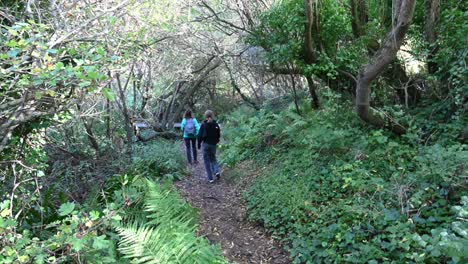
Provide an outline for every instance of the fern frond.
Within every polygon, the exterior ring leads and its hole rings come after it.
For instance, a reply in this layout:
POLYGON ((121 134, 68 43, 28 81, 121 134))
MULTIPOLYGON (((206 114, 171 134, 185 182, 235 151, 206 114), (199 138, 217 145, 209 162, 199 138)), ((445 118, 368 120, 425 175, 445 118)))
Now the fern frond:
POLYGON ((119 244, 119 250, 127 258, 131 259, 131 263, 143 263, 147 264, 160 263, 179 263, 183 264, 204 263, 226 263, 219 250, 209 244, 206 239, 197 237, 195 233, 196 229, 196 217, 195 210, 180 198, 177 193, 170 189, 164 188, 157 184, 148 180, 147 184, 148 188, 145 198, 145 211, 147 214, 147 222, 143 224, 139 223, 133 223, 126 226, 116 228, 119 235, 122 239, 119 244))

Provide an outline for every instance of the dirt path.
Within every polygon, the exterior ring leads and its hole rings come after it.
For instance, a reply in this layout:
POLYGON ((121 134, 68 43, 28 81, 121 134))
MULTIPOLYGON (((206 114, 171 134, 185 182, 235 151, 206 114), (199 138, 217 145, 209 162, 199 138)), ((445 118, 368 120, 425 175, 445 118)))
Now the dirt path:
MULTIPOLYGON (((201 162, 197 165, 192 166, 193 175, 175 184, 179 190, 183 197, 195 207, 200 210, 200 218, 199 235, 205 236, 213 243, 220 244, 226 258, 232 263, 281 264, 290 262, 288 255, 269 235, 267 235, 264 229, 247 221, 246 216, 246 209, 242 201, 241 194, 241 190, 233 184, 229 183, 221 174, 221 179, 212 184, 207 183, 207 179, 204 168, 203 163, 201 162)), ((199 160, 202 161, 202 157, 199 152, 199 160)))

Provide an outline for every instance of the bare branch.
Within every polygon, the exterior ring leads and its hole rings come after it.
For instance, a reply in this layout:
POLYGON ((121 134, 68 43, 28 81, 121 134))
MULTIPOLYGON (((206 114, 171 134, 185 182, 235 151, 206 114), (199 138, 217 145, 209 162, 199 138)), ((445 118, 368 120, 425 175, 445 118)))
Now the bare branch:
POLYGON ((98 15, 90 19, 84 23, 79 27, 76 28, 70 32, 69 32, 56 40, 49 43, 49 49, 51 49, 62 43, 69 38, 78 33, 89 26, 91 23, 105 15, 119 10, 128 5, 130 1, 131 0, 125 0, 116 6, 108 10, 105 10, 98 15))

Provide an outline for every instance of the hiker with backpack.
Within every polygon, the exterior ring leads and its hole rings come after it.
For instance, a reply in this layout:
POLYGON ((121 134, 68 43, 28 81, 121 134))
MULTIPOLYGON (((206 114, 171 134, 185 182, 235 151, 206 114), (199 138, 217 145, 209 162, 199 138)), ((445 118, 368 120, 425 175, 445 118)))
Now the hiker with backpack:
POLYGON ((220 140, 220 127, 214 119, 214 114, 211 110, 207 110, 205 113, 206 120, 202 123, 198 136, 198 150, 202 147, 204 163, 209 183, 214 183, 215 179, 219 179, 220 176, 219 165, 216 158, 216 146, 220 140))
POLYGON ((200 128, 198 121, 192 115, 192 110, 187 110, 184 115, 184 118, 181 123, 181 129, 183 132, 183 136, 186 148, 187 159, 189 164, 192 164, 192 152, 193 154, 193 163, 196 164, 198 163, 197 158, 196 140, 199 132, 200 128))

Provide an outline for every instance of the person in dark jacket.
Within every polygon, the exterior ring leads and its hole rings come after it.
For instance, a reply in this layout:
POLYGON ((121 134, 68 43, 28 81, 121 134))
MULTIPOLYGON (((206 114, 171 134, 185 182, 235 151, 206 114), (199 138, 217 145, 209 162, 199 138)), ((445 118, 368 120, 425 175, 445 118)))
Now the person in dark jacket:
POLYGON ((216 158, 216 146, 220 140, 220 127, 214 119, 214 115, 211 110, 207 110, 205 113, 206 120, 201 125, 198 135, 198 149, 202 148, 204 162, 207 175, 209 182, 212 183, 220 177, 219 165, 216 158))

